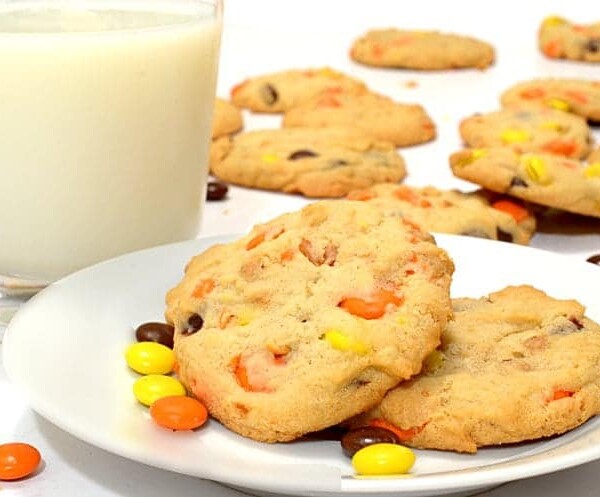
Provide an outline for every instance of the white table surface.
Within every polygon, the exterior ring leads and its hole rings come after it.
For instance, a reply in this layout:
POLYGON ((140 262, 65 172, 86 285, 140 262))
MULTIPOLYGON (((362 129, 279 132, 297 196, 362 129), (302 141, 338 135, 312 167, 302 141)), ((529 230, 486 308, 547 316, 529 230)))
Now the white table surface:
MULTIPOLYGON (((225 0, 225 25, 218 93, 225 97, 234 84, 251 75, 289 68, 330 66, 364 79, 372 88, 400 101, 413 101, 423 104, 437 123, 439 136, 434 143, 401 151, 407 160, 410 184, 473 189, 473 186, 452 177, 447 166, 447 154, 461 147, 456 128, 460 118, 475 112, 485 112, 498 108, 497 97, 502 89, 518 80, 547 75, 600 78, 600 66, 550 61, 540 56, 535 46, 535 31, 542 17, 555 13, 584 22, 591 19, 600 20, 600 8, 587 0, 532 2, 519 4, 502 2, 421 0, 417 2, 394 0, 344 1, 308 0, 292 2, 277 0, 225 0), (444 30, 471 34, 490 41, 497 47, 498 63, 489 71, 460 71, 450 74, 368 69, 352 63, 346 56, 350 40, 368 28, 389 26, 444 30), (417 81, 417 88, 408 89, 406 81, 417 81)), ((27 402, 9 382, 0 363, 0 442, 21 441, 34 444, 43 454, 44 466, 35 476, 18 482, 0 482, 0 496, 55 497, 83 496, 90 497, 154 497, 173 496, 234 497, 242 494, 213 483, 152 468, 113 455, 82 442, 52 425, 29 409, 27 402)), ((301 197, 231 187, 227 201, 210 203, 206 206, 201 236, 245 231, 254 224, 308 203, 301 197)), ((508 484, 483 494, 488 497, 593 497, 600 495, 600 461, 562 472, 508 484)), ((547 225, 533 239, 532 246, 564 253, 580 259, 600 251, 600 222, 570 218, 571 230, 566 230, 563 218, 557 228, 547 225)), ((279 117, 255 116, 245 113, 246 128, 277 127, 279 117)), ((594 132, 597 142, 600 137, 597 127, 594 132)))

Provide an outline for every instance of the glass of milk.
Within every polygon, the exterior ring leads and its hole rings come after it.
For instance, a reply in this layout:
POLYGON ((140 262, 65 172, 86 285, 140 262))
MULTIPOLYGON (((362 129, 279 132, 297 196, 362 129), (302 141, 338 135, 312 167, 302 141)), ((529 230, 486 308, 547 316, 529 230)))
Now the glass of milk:
POLYGON ((0 0, 0 273, 2 282, 19 285, 34 279, 32 286, 49 282, 88 265, 133 250, 197 237, 205 195, 208 152, 217 73, 222 11, 221 0, 0 0))

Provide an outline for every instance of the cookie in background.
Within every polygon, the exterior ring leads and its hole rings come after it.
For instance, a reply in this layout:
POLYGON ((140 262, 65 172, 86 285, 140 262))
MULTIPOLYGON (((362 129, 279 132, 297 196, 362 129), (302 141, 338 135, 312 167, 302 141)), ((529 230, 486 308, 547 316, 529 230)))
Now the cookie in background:
POLYGON ((309 128, 303 127, 252 131, 216 140, 214 144, 215 155, 211 164, 211 171, 213 175, 226 182, 248 187, 292 193, 299 193, 308 197, 342 197, 354 189, 363 188, 382 182, 400 182, 406 175, 404 159, 398 153, 393 143, 376 139, 355 127, 332 126, 324 128, 309 128))
POLYGON ((367 189, 353 191, 348 194, 347 199, 363 201, 380 206, 389 215, 399 216, 427 231, 463 235, 515 243, 525 245, 529 243, 535 231, 536 221, 530 210, 520 201, 489 192, 480 191, 467 193, 456 190, 442 190, 432 186, 422 187, 386 183, 376 185, 367 189))
POLYGON ((350 50, 350 58, 359 63, 371 66, 426 70, 450 70, 464 68, 486 69, 495 61, 495 51, 492 45, 484 41, 472 37, 436 31, 427 31, 391 29, 373 29, 364 34, 354 41, 350 50))
POLYGON ((600 21, 594 23, 580 24, 559 16, 549 16, 543 20, 538 31, 538 43, 540 51, 546 56, 553 59, 565 59, 595 63, 600 63, 600 21))

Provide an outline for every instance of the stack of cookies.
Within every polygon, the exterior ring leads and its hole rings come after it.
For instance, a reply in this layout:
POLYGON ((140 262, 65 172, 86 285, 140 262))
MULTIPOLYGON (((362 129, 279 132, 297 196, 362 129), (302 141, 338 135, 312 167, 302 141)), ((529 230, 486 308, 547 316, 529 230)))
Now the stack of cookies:
POLYGON ((450 163, 453 173, 458 177, 475 183, 487 189, 529 202, 587 216, 600 217, 600 164, 597 151, 592 151, 592 137, 587 121, 600 121, 600 82, 552 78, 521 82, 503 92, 500 100, 505 109, 493 113, 471 116, 461 123, 460 130, 463 140, 471 148, 451 154, 450 163))
MULTIPOLYGON (((386 208, 387 196, 396 194, 387 185, 371 189, 375 196, 368 201, 332 200, 318 202, 255 227, 248 235, 231 243, 213 247, 189 261, 182 281, 167 294, 166 320, 174 325, 179 377, 189 391, 206 405, 211 415, 236 433, 263 442, 291 441, 312 432, 336 425, 384 427, 408 446, 474 453, 478 447, 523 441, 562 433, 579 425, 600 412, 600 326, 585 317, 583 307, 574 301, 556 300, 529 286, 511 287, 482 298, 449 299, 454 264, 445 251, 436 246, 434 238, 406 217, 386 208)), ((418 199, 436 202, 467 202, 424 189, 418 199)), ((479 206, 480 198, 467 199, 479 206)))

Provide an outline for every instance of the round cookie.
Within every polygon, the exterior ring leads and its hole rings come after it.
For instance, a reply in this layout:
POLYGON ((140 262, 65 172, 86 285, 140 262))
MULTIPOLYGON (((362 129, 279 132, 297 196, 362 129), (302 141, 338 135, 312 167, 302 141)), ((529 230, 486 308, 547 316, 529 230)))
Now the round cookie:
MULTIPOLYGON (((224 181, 250 187, 302 194, 309 197, 341 197, 354 189, 367 187, 376 183, 389 181, 398 182, 406 176, 404 162, 392 143, 375 139, 355 127, 332 127, 323 128, 290 128, 255 131, 239 134, 232 138, 221 138, 231 143, 228 151, 222 158, 211 163, 211 172, 224 181)), ((220 147, 218 139, 214 147, 220 147)))
POLYGON ((417 144, 429 141, 435 138, 436 132, 434 123, 421 105, 398 103, 384 96, 375 94, 369 92, 360 94, 339 93, 328 91, 303 104, 294 107, 285 113, 283 123, 285 127, 303 126, 312 127, 322 127, 334 125, 342 125, 355 126, 368 133, 376 138, 389 141, 400 147, 417 144))
POLYGON ((272 113, 283 112, 312 98, 324 91, 347 92, 353 93, 367 91, 365 84, 360 81, 333 69, 324 66, 324 68, 300 70, 289 70, 250 78, 235 86, 231 91, 231 100, 235 105, 258 112, 272 113))
POLYGON ((564 18, 556 16, 550 16, 543 20, 538 32, 538 45, 543 54, 550 58, 561 59, 566 59, 596 63, 600 62, 600 22, 589 24, 576 24, 564 18))
POLYGON ((423 372, 409 382, 402 383, 387 394, 381 404, 366 415, 353 421, 354 425, 369 424, 391 428, 399 434, 404 444, 419 448, 475 453, 478 447, 527 441, 563 433, 580 425, 600 411, 600 326, 584 316, 584 308, 575 300, 557 300, 530 286, 507 287, 480 299, 461 298, 453 300, 454 317, 442 334, 442 347, 427 358, 423 372))
POLYGON ((354 61, 371 66, 382 67, 391 67, 424 70, 438 70, 462 68, 474 68, 485 69, 493 63, 495 56, 494 48, 486 42, 471 37, 434 31, 417 31, 394 29, 375 29, 368 32, 353 42, 350 52, 350 56, 354 61))
POLYGON ((563 78, 546 78, 521 82, 514 85, 503 92, 500 98, 503 107, 509 107, 516 106, 520 108, 527 107, 544 107, 573 113, 592 121, 600 121, 600 81, 563 78))
POLYGON ((175 326, 174 349, 178 364, 178 375, 188 390, 206 405, 211 415, 235 432, 262 442, 291 441, 306 433, 329 427, 376 405, 390 388, 420 371, 424 357, 438 346, 440 334, 450 315, 449 287, 454 267, 446 252, 436 246, 433 237, 399 218, 388 216, 374 205, 340 200, 318 202, 254 228, 248 235, 232 243, 215 246, 188 262, 183 280, 167 294, 166 319, 175 326))
POLYGON ((220 98, 215 98, 215 104, 212 125, 212 139, 237 132, 242 128, 243 124, 242 113, 236 106, 225 100, 220 98))
POLYGON ((516 201, 489 195, 482 192, 463 193, 456 190, 441 190, 431 186, 419 188, 387 183, 376 185, 370 188, 351 192, 347 198, 375 204, 383 208, 388 214, 400 216, 428 231, 457 234, 510 242, 526 245, 534 234, 536 223, 535 218, 529 210, 516 201))
POLYGON ((455 176, 475 183, 487 189, 539 204, 589 216, 600 217, 600 164, 588 164, 580 161, 547 154, 517 154, 506 148, 462 150, 451 155, 450 166, 455 176))
POLYGON ((529 152, 544 152, 576 158, 584 158, 589 152, 592 139, 590 129, 585 119, 575 115, 552 109, 520 109, 512 108, 484 114, 476 114, 463 120, 459 128, 461 137, 467 146, 477 148, 506 146, 518 153, 529 152))

